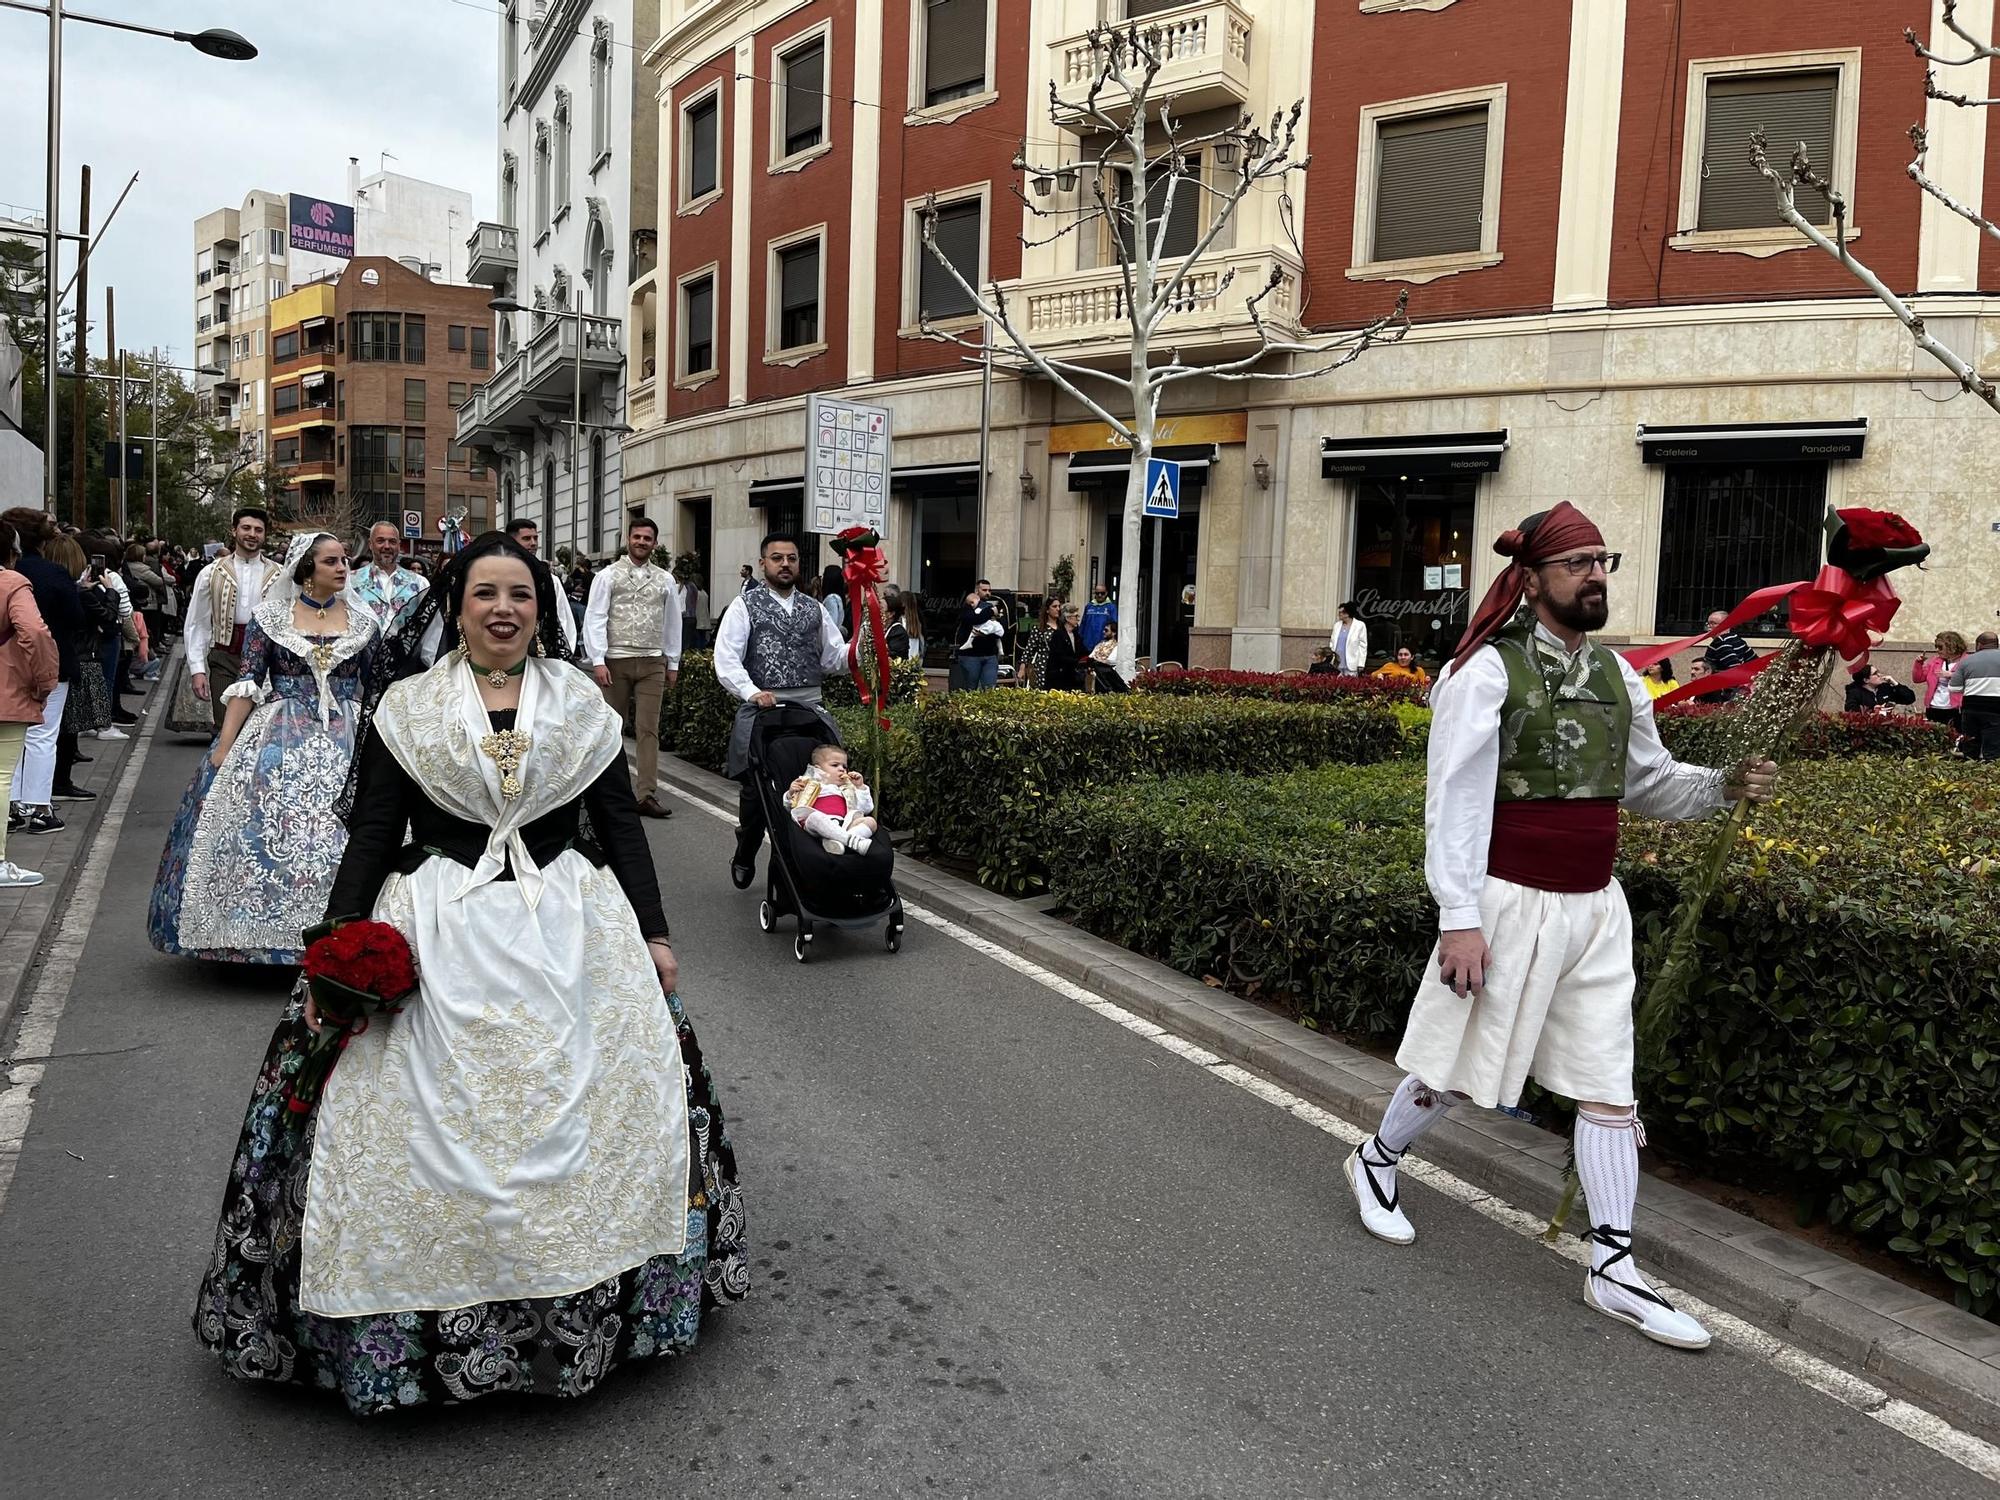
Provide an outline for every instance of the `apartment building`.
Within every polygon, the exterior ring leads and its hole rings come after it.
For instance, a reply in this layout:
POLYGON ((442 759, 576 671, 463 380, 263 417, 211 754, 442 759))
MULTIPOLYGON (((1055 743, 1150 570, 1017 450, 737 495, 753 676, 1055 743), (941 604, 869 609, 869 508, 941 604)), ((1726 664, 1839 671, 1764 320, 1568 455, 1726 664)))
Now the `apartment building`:
POLYGON ((356 257, 332 280, 315 283, 281 297, 270 309, 269 410, 272 460, 286 476, 288 508, 299 517, 334 516, 344 496, 352 520, 392 519, 415 531, 410 550, 442 552, 440 521, 453 515, 474 533, 494 524, 494 477, 478 454, 455 443, 456 414, 490 376, 493 362, 486 289, 438 282, 386 257, 356 257))
MULTIPOLYGON (((269 398, 272 307, 296 287, 341 276, 347 259, 291 247, 289 194, 258 190, 247 195, 239 207, 218 209, 196 220, 194 279, 196 365, 211 365, 225 372, 222 376, 197 376, 197 393, 223 423, 236 426, 255 461, 271 452, 272 426, 269 398)), ((470 193, 383 170, 363 178, 358 163, 350 158, 343 202, 354 210, 356 256, 387 256, 433 279, 464 281, 463 234, 475 217, 470 193)))
MULTIPOLYGON (((1932 331, 1967 354, 1994 346, 2000 252, 1905 179, 1911 122, 1931 127, 1934 164, 1961 201, 1993 200, 1983 121, 1926 98, 1903 28, 1947 45, 1927 0, 1644 6, 1625 0, 1044 0, 670 0, 657 44, 660 258, 629 290, 624 499, 657 515, 673 544, 729 577, 766 529, 802 524, 806 398, 823 391, 890 408, 895 439, 887 542, 896 578, 939 616, 976 576, 1036 591, 1065 555, 1083 584, 1117 576, 1126 456, 1106 427, 1045 380, 996 371, 990 400, 964 351, 917 338, 918 311, 977 335, 981 322, 918 246, 917 209, 936 194, 942 244, 969 279, 998 283, 1038 349, 1105 370, 1130 361, 1116 248, 1103 225, 1064 235, 1033 211, 1087 208, 1099 138, 1050 123, 1049 91, 1080 100, 1093 74, 1089 27, 1123 15, 1156 32, 1165 61, 1154 91, 1191 137, 1302 105, 1304 170, 1250 197, 1192 274, 1162 333, 1190 361, 1225 359, 1249 347, 1248 293, 1276 279, 1270 313, 1287 336, 1358 327, 1410 292, 1410 336, 1323 378, 1246 385, 1197 380, 1178 387, 1161 440, 1185 465, 1181 518, 1147 534, 1142 572, 1161 578, 1158 659, 1265 669, 1300 664, 1348 598, 1377 620, 1373 643, 1443 654, 1501 564, 1486 544, 1523 515, 1567 497, 1589 508, 1624 559, 1611 593, 1613 637, 1667 639, 1758 585, 1811 575, 1826 504, 1883 503, 1901 510, 1937 544, 1933 566, 1905 581, 1899 641, 1990 622, 2000 533, 1984 407, 1950 385, 1848 274, 1782 224, 1747 156, 1751 130, 1806 143, 1847 192, 1856 251, 1897 290, 1919 296, 1932 331), (977 457, 982 414, 991 426, 983 496, 977 457), (1030 161, 1075 172, 1017 173, 1023 145, 1030 161)), ((1204 195, 1166 225, 1169 249, 1194 247, 1214 200, 1204 195)), ((1190 152, 1190 166, 1214 186, 1233 169, 1216 142, 1190 152)), ((1984 0, 1957 14, 1990 32, 1984 0)))
POLYGON ((628 286, 653 268, 657 230, 657 80, 639 64, 658 34, 660 0, 507 0, 500 20, 499 219, 476 226, 468 240, 468 278, 489 287, 505 308, 494 317, 498 363, 493 378, 458 417, 458 441, 488 454, 500 472, 499 515, 536 517, 551 556, 560 547, 599 555, 616 545, 626 504, 619 443, 625 424, 628 361, 624 321, 628 286))

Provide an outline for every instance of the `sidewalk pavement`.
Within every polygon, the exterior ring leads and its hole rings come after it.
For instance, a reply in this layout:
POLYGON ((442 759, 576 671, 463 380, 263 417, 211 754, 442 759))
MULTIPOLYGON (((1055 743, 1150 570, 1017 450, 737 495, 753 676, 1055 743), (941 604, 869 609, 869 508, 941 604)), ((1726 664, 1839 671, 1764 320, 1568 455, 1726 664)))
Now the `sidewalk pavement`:
MULTIPOLYGON (((1648 1178, 1634 1224, 1647 1263, 1673 1284, 1920 1403, 1987 1441, 2000 1441, 2000 1328, 1931 1295, 1722 1207, 1676 1184, 1648 1178)), ((1403 1073, 1399 1069, 1233 995, 1203 985, 1167 967, 1047 916, 1048 901, 1016 901, 904 857, 896 870, 897 889, 910 900, 1365 1129, 1374 1127, 1403 1073)), ((1560 1200, 1568 1146, 1556 1135, 1501 1114, 1463 1106, 1425 1136, 1416 1154, 1525 1212, 1547 1218, 1560 1200)), ((733 814, 736 784, 665 754, 660 777, 668 785, 733 814)), ((1321 1168, 1339 1170, 1330 1156, 1321 1168)))
POLYGON ((17 831, 8 837, 8 854, 13 861, 46 877, 40 886, 0 890, 0 1038, 2 1042, 40 967, 41 955, 101 825, 119 778, 144 734, 154 729, 155 711, 165 712, 159 683, 153 683, 141 699, 127 695, 124 701, 139 714, 139 723, 122 727, 128 738, 121 741, 100 741, 86 735, 79 749, 93 760, 75 767, 75 782, 97 795, 93 802, 53 804, 67 826, 58 833, 32 836, 17 831))

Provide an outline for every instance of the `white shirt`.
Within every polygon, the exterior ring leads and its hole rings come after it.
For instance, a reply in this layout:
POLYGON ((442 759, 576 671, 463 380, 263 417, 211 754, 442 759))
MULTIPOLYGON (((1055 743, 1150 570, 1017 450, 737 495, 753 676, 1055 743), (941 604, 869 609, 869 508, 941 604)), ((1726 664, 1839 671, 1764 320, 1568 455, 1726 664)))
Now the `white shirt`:
MULTIPOLYGON (((747 702, 763 691, 752 681, 745 667, 743 657, 749 641, 751 623, 747 603, 740 597, 729 602, 718 626, 714 649, 714 669, 718 681, 738 699, 747 702)), ((820 665, 823 674, 839 672, 846 668, 848 651, 837 630, 829 628, 823 633, 820 665)), ((785 596, 771 591, 772 598, 787 615, 803 601, 808 607, 817 607, 809 597, 795 589, 785 596)))
POLYGON ((118 596, 121 621, 131 619, 133 612, 129 589, 120 572, 114 569, 106 572, 103 579, 114 591, 118 596))
POLYGON ((246 565, 232 553, 225 553, 204 567, 195 579, 185 617, 185 649, 189 673, 206 676, 208 655, 215 645, 213 638, 211 594, 216 569, 234 564, 237 570, 236 625, 246 627, 279 565, 261 557, 246 565))
MULTIPOLYGON (((1441 932, 1480 928, 1480 899, 1486 878, 1500 760, 1500 717, 1507 693, 1507 670, 1496 646, 1480 648, 1462 667, 1447 666, 1433 688, 1425 813, 1427 882, 1440 909, 1441 932)), ((1642 679, 1620 656, 1618 660, 1632 709, 1623 806, 1640 815, 1671 820, 1698 817, 1723 805, 1723 772, 1675 762, 1659 737, 1650 695, 1642 679)), ((1558 639, 1538 624, 1539 636, 1569 655, 1558 639)))
MULTIPOLYGON (((608 649, 608 630, 611 601, 612 580, 616 569, 628 563, 622 558, 597 572, 592 582, 583 623, 583 635, 586 660, 594 666, 605 664, 608 649)), ((667 584, 675 596, 663 613, 661 650, 669 670, 678 670, 680 664, 683 609, 680 586, 670 578, 667 584)))

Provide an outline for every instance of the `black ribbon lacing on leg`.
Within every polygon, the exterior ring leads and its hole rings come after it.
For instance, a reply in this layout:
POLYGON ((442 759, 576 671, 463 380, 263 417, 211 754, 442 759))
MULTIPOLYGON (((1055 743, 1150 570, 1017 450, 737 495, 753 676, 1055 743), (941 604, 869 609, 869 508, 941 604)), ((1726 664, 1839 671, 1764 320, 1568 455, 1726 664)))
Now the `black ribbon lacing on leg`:
POLYGON ((1371 1136, 1357 1149, 1357 1158, 1364 1168, 1364 1176, 1379 1205, 1386 1211, 1398 1211, 1400 1194, 1398 1189, 1385 1196, 1374 1174, 1374 1168, 1394 1168, 1400 1161, 1403 1151, 1392 1151, 1381 1142, 1378 1136, 1371 1136), (1371 1145, 1386 1159, 1371 1162, 1366 1153, 1371 1145))
POLYGON ((1599 1245, 1613 1252, 1601 1267, 1593 1265, 1588 1274, 1594 1278, 1611 1282, 1623 1290, 1640 1297, 1670 1311, 1674 1310, 1673 1305, 1666 1299, 1645 1286, 1629 1283, 1606 1274, 1616 1264, 1631 1257, 1631 1231, 1615 1229, 1607 1224, 1591 1227, 1582 1237, 1586 1241, 1599 1245))

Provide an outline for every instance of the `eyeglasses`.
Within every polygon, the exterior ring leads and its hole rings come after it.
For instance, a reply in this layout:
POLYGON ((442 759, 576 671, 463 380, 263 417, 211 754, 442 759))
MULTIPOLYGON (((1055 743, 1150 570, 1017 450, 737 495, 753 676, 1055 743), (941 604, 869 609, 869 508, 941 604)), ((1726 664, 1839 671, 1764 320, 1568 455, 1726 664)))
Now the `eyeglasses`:
POLYGON ((1622 553, 1609 552, 1553 559, 1538 565, 1545 567, 1562 567, 1573 577, 1586 577, 1594 568, 1601 567, 1607 575, 1617 573, 1622 559, 1622 553))

